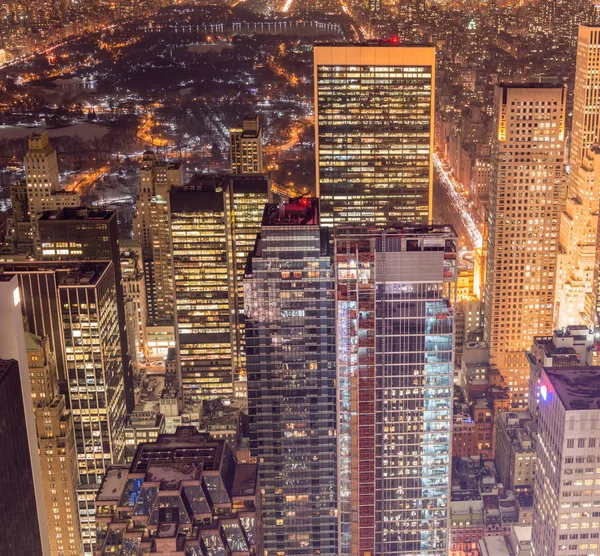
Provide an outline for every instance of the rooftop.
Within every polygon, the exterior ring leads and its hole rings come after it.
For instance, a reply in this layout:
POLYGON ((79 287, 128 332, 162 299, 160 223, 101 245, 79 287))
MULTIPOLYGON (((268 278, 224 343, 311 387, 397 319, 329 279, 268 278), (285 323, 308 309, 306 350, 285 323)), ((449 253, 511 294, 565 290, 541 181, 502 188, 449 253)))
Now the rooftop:
POLYGON ((116 218, 116 214, 114 211, 90 209, 85 207, 76 207, 74 208, 65 208, 57 210, 44 212, 39 219, 41 221, 70 221, 93 220, 109 220, 112 218, 116 218))
MULTIPOLYGON (((600 374, 597 367, 584 366, 584 367, 545 368, 544 371, 550 383, 551 388, 547 395, 553 390, 557 394, 563 405, 568 410, 600 409, 600 374)), ((543 398, 544 396, 543 389, 545 385, 542 385, 541 389, 543 398)))

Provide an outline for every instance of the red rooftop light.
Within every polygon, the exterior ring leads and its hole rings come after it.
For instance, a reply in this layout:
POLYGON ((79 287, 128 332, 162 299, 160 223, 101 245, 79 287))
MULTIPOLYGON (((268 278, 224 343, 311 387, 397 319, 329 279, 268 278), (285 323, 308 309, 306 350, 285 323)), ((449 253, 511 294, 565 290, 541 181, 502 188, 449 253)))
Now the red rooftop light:
POLYGON ((391 42, 394 44, 398 44, 399 42, 399 38, 398 36, 394 36, 391 38, 391 42))

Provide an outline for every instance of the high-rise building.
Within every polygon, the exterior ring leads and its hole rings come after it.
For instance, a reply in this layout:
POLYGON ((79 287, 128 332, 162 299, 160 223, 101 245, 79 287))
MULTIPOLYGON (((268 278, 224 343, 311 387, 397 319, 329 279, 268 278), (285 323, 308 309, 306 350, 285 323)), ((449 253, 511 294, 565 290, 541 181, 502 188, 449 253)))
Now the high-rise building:
POLYGON ((335 307, 333 293, 334 284, 328 232, 319 225, 318 199, 302 199, 282 205, 267 204, 255 249, 249 257, 244 283, 246 320, 246 339, 251 453, 259 461, 259 480, 263 495, 262 525, 265 553, 301 556, 308 554, 337 555, 337 512, 335 350, 335 307))
POLYGON ((120 353, 122 357, 122 367, 125 377, 125 392, 128 411, 132 411, 134 406, 132 369, 129 354, 124 296, 120 263, 121 257, 119 245, 116 211, 96 210, 83 207, 44 212, 38 220, 38 226, 42 259, 48 261, 112 261, 109 272, 113 272, 117 298, 118 320, 118 330, 120 342, 120 353))
POLYGON ((48 339, 40 337, 27 331, 25 335, 27 354, 39 449, 42 478, 51 552, 52 556, 81 556, 82 546, 78 515, 78 506, 76 494, 78 479, 77 456, 75 449, 74 433, 72 417, 66 406, 65 396, 59 394, 55 359, 49 348, 48 339))
POLYGON ((70 409, 73 415, 78 462, 79 484, 77 493, 84 551, 88 553, 92 550, 95 540, 95 497, 109 465, 123 461, 124 453, 124 441, 123 430, 126 411, 124 378, 119 330, 117 289, 111 262, 86 262, 62 275, 58 285, 68 376, 70 409))
POLYGON ((146 354, 146 326, 147 320, 145 284, 143 270, 143 265, 141 247, 136 240, 120 240, 120 262, 124 300, 124 304, 129 352, 134 365, 139 364, 146 354))
POLYGON ((339 554, 356 556, 443 555, 448 554, 451 438, 453 383, 453 306, 456 300, 457 252, 457 234, 450 226, 398 226, 379 231, 363 227, 336 228, 334 241, 335 247, 337 342, 339 517, 340 539, 339 554))
POLYGON ((230 398, 234 395, 233 382, 244 378, 243 328, 241 278, 243 274, 243 261, 252 248, 251 236, 255 237, 260 225, 258 209, 270 199, 269 179, 264 175, 230 175, 196 174, 185 187, 172 187, 169 200, 172 237, 173 265, 178 345, 184 399, 195 401, 213 398, 230 398))
POLYGON ((487 260, 484 301, 484 338, 490 348, 490 362, 496 364, 510 389, 512 407, 527 407, 529 372, 529 365, 525 356, 535 336, 551 334, 553 326, 560 208, 562 185, 566 91, 562 85, 539 84, 498 84, 495 89, 492 158, 493 175, 490 193, 490 206, 488 224, 487 260))
POLYGON ((396 41, 371 44, 317 44, 314 48, 314 61, 317 194, 321 201, 322 224, 326 226, 370 222, 380 225, 396 222, 428 223, 432 219, 433 143, 435 52, 434 46, 398 45, 396 41))
POLYGON ((51 556, 42 475, 36 433, 24 331, 21 310, 21 302, 17 279, 13 276, 0 275, 0 449, 3 455, 2 470, 0 474, 0 511, 6 518, 0 540, 0 554, 39 554, 43 556, 51 556))
POLYGON ((160 161, 153 152, 146 152, 143 156, 140 172, 140 187, 136 202, 136 215, 134 219, 134 237, 141 244, 144 263, 144 273, 146 284, 148 323, 153 326, 173 323, 172 275, 169 268, 171 256, 169 240, 168 205, 168 192, 171 187, 183 184, 183 167, 179 164, 160 161))
POLYGON ((562 367, 542 370, 541 377, 538 423, 538 439, 537 464, 535 476, 532 554, 539 556, 572 556, 597 553, 600 524, 597 509, 599 504, 597 490, 594 486, 600 483, 600 446, 598 439, 597 423, 600 418, 600 380, 597 368, 581 367, 562 367))
POLYGON ((97 555, 112 554, 154 554, 161 556, 176 554, 196 555, 209 554, 262 555, 260 516, 260 493, 257 478, 257 464, 238 464, 225 440, 216 440, 206 433, 200 433, 193 427, 178 427, 175 434, 161 434, 156 441, 140 444, 129 468, 122 466, 112 467, 108 470, 96 500, 98 528, 97 555))
POLYGON ((560 328, 583 323, 591 326, 596 321, 598 289, 597 271, 600 252, 597 246, 598 214, 600 202, 600 126, 597 121, 600 116, 600 104, 597 97, 597 91, 600 86, 600 60, 597 55, 600 44, 600 27, 581 25, 578 35, 570 158, 569 162, 570 170, 565 208, 560 222, 560 253, 558 259, 558 278, 556 326, 560 328))
POLYGON ((24 160, 25 180, 11 186, 11 198, 14 202, 15 212, 16 242, 20 244, 25 243, 33 243, 37 249, 37 229, 36 220, 45 211, 77 206, 80 202, 79 194, 75 192, 59 191, 59 182, 58 165, 56 152, 50 144, 46 133, 31 133, 28 142, 28 149, 24 160))
POLYGON ((242 127, 234 128, 230 129, 230 153, 231 171, 235 174, 257 174, 263 172, 262 131, 258 116, 248 116, 243 119, 242 127))

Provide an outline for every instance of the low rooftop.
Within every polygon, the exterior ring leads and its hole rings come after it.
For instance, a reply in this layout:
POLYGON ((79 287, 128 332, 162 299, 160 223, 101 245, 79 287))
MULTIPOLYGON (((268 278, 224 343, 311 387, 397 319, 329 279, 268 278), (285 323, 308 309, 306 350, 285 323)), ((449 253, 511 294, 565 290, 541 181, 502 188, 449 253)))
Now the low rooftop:
POLYGON ((552 389, 559 397, 564 407, 568 410, 600 409, 600 374, 597 367, 586 366, 586 367, 545 368, 544 372, 548 378, 552 389))

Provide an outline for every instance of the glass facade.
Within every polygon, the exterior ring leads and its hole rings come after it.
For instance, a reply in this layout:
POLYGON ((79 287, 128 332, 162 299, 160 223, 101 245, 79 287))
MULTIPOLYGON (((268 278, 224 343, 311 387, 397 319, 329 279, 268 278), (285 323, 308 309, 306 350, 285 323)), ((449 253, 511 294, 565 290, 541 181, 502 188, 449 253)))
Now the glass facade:
POLYGON ((435 55, 433 47, 422 47, 342 45, 337 46, 317 45, 315 49, 315 90, 317 122, 317 177, 323 225, 328 226, 350 223, 373 222, 382 225, 392 222, 414 222, 426 224, 431 219, 430 208, 433 123, 432 118, 435 55))
POLYGON ((250 256, 244 284, 246 317, 246 339, 251 450, 258 459, 260 483, 263 494, 262 522, 265 554, 303 556, 310 554, 337 556, 337 517, 335 341, 333 282, 328 235, 319 227, 317 219, 302 223, 302 217, 285 222, 281 214, 291 212, 269 204, 275 215, 273 221, 265 219, 256 251, 250 256))
POLYGON ((456 264, 456 237, 452 228, 441 227, 407 228, 370 233, 362 228, 336 230, 335 246, 338 349, 340 554, 386 556, 413 554, 444 555, 447 551, 450 474, 450 430, 452 419, 453 325, 452 306, 455 296, 456 264))

